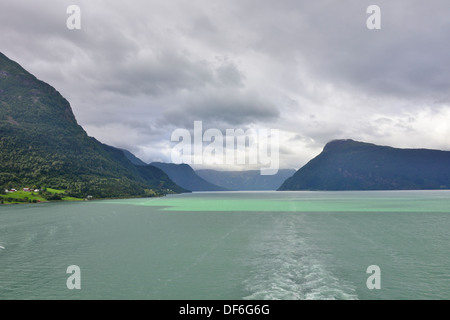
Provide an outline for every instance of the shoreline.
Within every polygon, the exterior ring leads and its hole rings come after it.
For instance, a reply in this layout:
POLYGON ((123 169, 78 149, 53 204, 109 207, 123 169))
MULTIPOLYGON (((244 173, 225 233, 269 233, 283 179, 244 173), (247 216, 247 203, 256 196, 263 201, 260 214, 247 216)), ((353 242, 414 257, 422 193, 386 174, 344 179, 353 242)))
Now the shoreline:
POLYGON ((145 196, 142 197, 138 196, 122 197, 118 197, 91 199, 81 199, 59 200, 49 200, 34 202, 36 203, 30 202, 22 202, 8 203, 4 203, 0 204, 0 206, 7 205, 37 205, 47 203, 53 203, 74 202, 90 202, 95 201, 110 200, 131 199, 136 199, 157 198, 162 198, 168 195, 161 195, 159 196, 155 196, 151 197, 145 196))

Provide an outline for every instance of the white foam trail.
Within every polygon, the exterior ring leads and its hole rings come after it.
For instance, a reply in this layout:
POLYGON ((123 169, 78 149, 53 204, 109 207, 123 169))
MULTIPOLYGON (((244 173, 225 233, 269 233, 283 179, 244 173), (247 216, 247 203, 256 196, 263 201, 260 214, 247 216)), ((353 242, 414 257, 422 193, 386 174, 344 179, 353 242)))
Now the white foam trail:
POLYGON ((2 250, 6 248, 0 245, 0 249, 2 249, 2 250))
POLYGON ((261 238, 255 240, 254 250, 257 255, 254 260, 250 262, 253 272, 244 284, 250 294, 243 299, 252 300, 298 300, 311 299, 315 300, 344 299, 358 299, 354 288, 335 276, 328 268, 326 260, 317 252, 317 248, 313 248, 301 234, 301 229, 304 225, 299 217, 287 217, 283 216, 271 226, 271 230, 267 230, 261 238))

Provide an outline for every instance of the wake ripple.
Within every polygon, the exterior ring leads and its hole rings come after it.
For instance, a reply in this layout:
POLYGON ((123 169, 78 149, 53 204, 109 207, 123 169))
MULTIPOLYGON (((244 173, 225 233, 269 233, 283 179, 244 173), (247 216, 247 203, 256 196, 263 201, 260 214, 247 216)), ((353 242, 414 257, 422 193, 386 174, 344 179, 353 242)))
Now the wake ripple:
POLYGON ((244 284, 250 294, 243 299, 251 300, 336 300, 357 299, 354 287, 334 275, 327 267, 326 259, 319 251, 309 244, 301 234, 302 222, 301 217, 291 216, 280 217, 260 238, 255 240, 254 247, 255 256, 250 262, 251 274, 244 284))

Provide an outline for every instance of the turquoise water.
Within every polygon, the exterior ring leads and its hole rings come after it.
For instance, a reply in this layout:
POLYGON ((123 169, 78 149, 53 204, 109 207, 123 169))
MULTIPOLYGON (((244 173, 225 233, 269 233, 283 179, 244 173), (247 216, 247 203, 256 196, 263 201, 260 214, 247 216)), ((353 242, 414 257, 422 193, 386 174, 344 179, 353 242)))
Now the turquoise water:
POLYGON ((370 192, 218 192, 177 195, 162 198, 4 206, 0 206, 0 299, 293 299, 450 299, 450 191, 376 191, 370 192), (81 268, 81 290, 68 290, 66 268, 75 264, 81 268), (368 290, 366 268, 372 265, 380 266, 381 289, 368 290))

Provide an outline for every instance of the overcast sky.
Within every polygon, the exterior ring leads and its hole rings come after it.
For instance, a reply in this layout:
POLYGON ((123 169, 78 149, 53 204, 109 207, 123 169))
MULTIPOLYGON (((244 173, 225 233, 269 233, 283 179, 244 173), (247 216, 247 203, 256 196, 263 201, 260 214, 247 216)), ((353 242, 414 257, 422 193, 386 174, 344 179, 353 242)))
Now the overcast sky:
POLYGON ((80 125, 92 136, 107 144, 128 149, 145 161, 169 161, 172 148, 171 133, 177 128, 193 129, 194 120, 203 120, 203 129, 267 128, 280 130, 280 159, 282 168, 298 168, 320 152, 326 142, 334 139, 347 138, 397 147, 432 148, 450 150, 450 1, 446 0, 283 0, 200 0, 103 0, 0 0, 0 51, 42 80, 52 85, 68 99, 80 125), (366 27, 367 7, 373 3, 381 7, 381 30, 370 30, 366 27), (66 27, 67 7, 74 4, 81 8, 81 30, 70 30, 66 27))

